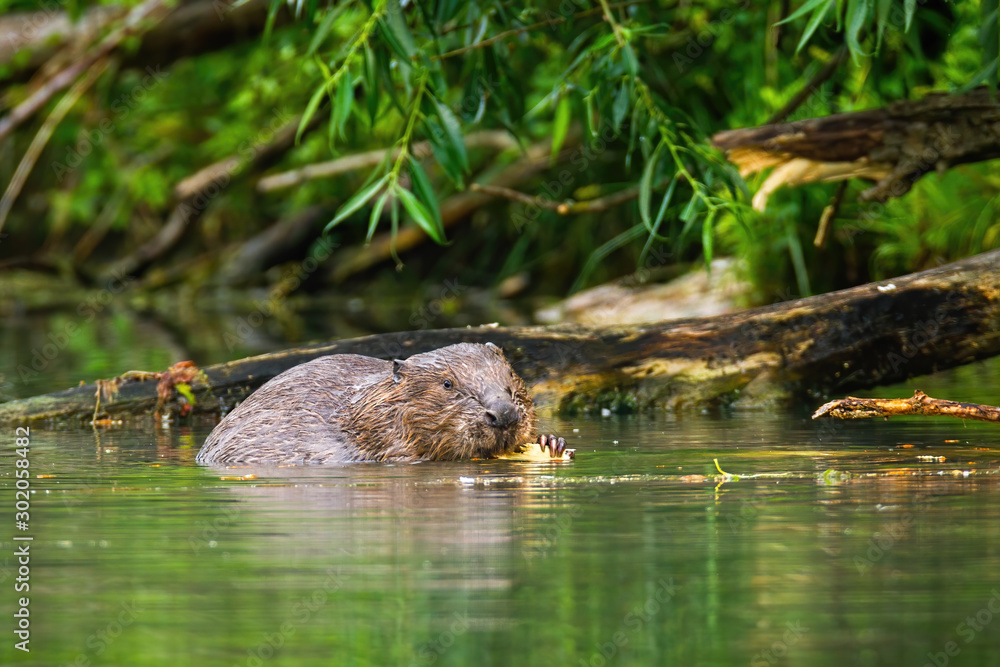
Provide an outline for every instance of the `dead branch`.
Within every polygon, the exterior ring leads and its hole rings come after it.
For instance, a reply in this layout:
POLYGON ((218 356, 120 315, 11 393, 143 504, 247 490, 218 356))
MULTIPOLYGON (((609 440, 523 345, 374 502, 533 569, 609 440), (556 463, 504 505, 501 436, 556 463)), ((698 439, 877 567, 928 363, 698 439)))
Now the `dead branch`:
MULTIPOLYGON (((212 198, 230 184, 231 180, 247 173, 266 169, 294 146, 296 133, 300 120, 297 116, 273 133, 269 142, 253 147, 251 151, 241 150, 239 155, 234 155, 206 167, 180 182, 175 188, 174 195, 177 202, 167 219, 166 223, 156 235, 110 269, 109 275, 133 275, 142 271, 151 263, 166 253, 178 243, 191 222, 199 220, 207 209, 212 198)), ((318 126, 322 120, 323 114, 317 112, 305 129, 306 133, 318 126)))
MULTIPOLYGON (((432 56, 430 60, 440 60, 463 55, 477 49, 488 47, 509 37, 561 24, 569 20, 591 16, 603 13, 604 9, 600 7, 577 12, 568 17, 556 16, 537 23, 505 31, 476 43, 447 52, 443 54, 432 56)), ((635 0, 631 2, 614 3, 608 6, 611 10, 643 3, 647 0, 635 0)), ((415 54, 414 59, 419 58, 415 54)))
POLYGON ((476 183, 472 183, 469 189, 493 196, 501 197, 551 210, 563 215, 602 211, 638 197, 639 187, 628 188, 619 192, 599 198, 579 202, 571 200, 557 201, 538 196, 527 194, 510 188, 476 183))
POLYGON ((110 53, 127 37, 139 31, 145 18, 152 17, 161 18, 165 13, 162 0, 148 0, 131 11, 123 25, 109 35, 87 55, 83 56, 48 80, 6 116, 0 119, 0 141, 9 135, 12 130, 34 114, 39 109, 56 93, 71 84, 78 76, 92 67, 96 62, 110 53))
POLYGON ((828 402, 819 408, 813 415, 812 419, 827 418, 834 418, 846 420, 876 418, 887 419, 892 416, 945 416, 996 423, 1000 423, 1000 408, 991 406, 931 398, 920 390, 916 390, 913 397, 906 399, 884 398, 861 398, 849 397, 828 402))
POLYGON ((714 144, 723 150, 744 176, 769 168, 775 167, 754 198, 754 207, 762 211, 770 193, 782 185, 791 187, 819 181, 834 181, 857 177, 876 181, 874 185, 860 194, 861 201, 882 201, 905 194, 919 178, 931 171, 943 172, 955 165, 1000 158, 1000 106, 986 87, 962 95, 932 94, 920 100, 896 102, 884 108, 829 116, 787 123, 721 132, 712 137, 714 144))
POLYGON ((11 209, 33 167, 56 127, 83 94, 107 68, 110 62, 110 58, 102 58, 97 60, 86 74, 77 81, 63 97, 45 120, 33 139, 17 168, 0 202, 0 230, 1 232, 11 209))
MULTIPOLYGON (((354 353, 386 358, 403 357, 459 342, 494 342, 506 350, 516 370, 529 384, 540 409, 598 409, 620 402, 641 409, 687 409, 735 402, 744 406, 764 406, 819 392, 841 392, 894 382, 1000 354, 1000 250, 996 250, 930 270, 828 294, 722 315, 628 326, 479 327, 401 332, 311 345, 204 368, 206 384, 191 385, 195 411, 213 413, 240 400, 263 382, 295 365, 329 354, 354 353)), ((36 420, 79 420, 93 417, 96 386, 92 383, 54 394, 0 404, 0 424, 24 424, 36 420)), ((160 404, 169 412, 183 408, 175 395, 163 406, 153 382, 129 382, 120 386, 114 402, 101 405, 110 417, 150 414, 160 404)))
MULTIPOLYGON (((269 0, 248 0, 239 4, 228 0, 179 0, 162 20, 145 32, 137 48, 119 51, 118 55, 124 68, 165 67, 176 60, 226 48, 238 42, 258 38, 267 20, 270 4, 269 0)), ((0 18, 0 64, 10 66, 12 79, 21 82, 33 77, 45 76, 57 65, 56 72, 80 57, 81 49, 95 40, 100 32, 124 15, 123 7, 89 7, 76 22, 65 11, 53 11, 53 3, 41 11, 9 14, 0 18)), ((288 24, 293 13, 282 3, 275 19, 275 27, 288 24)))
MULTIPOLYGON (((389 232, 378 234, 367 247, 359 248, 350 248, 339 253, 332 258, 331 280, 339 284, 348 278, 392 257, 394 251, 398 253, 410 250, 428 238, 424 232, 415 226, 407 226, 399 229, 395 237, 389 232)), ((489 180, 492 185, 503 187, 519 184, 544 171, 549 165, 550 141, 529 146, 522 157, 508 166, 489 169, 482 178, 489 180)), ((476 192, 463 192, 448 198, 441 206, 442 223, 445 228, 453 226, 494 198, 489 194, 476 192)), ((579 134, 571 132, 565 143, 570 145, 579 140, 579 134)), ((567 147, 561 154, 560 159, 569 152, 567 147)))
POLYGON ((824 83, 833 75, 846 56, 848 49, 843 45, 835 54, 806 84, 798 93, 791 98, 787 104, 766 120, 766 125, 781 123, 797 109, 824 83))
MULTIPOLYGON (((382 161, 388 151, 392 151, 391 159, 395 160, 401 149, 379 149, 351 155, 263 177, 257 181, 256 189, 260 192, 267 192, 295 186, 309 180, 327 178, 377 165, 382 161)), ((466 148, 476 148, 485 147, 503 150, 517 147, 517 141, 506 131, 491 130, 471 133, 464 137, 466 148)), ((432 154, 430 141, 423 141, 412 144, 410 154, 419 159, 424 159, 432 154)))
POLYGON ((824 208, 817 226, 817 230, 814 239, 814 247, 824 249, 834 219, 838 212, 847 188, 848 181, 841 182, 828 204, 824 208))

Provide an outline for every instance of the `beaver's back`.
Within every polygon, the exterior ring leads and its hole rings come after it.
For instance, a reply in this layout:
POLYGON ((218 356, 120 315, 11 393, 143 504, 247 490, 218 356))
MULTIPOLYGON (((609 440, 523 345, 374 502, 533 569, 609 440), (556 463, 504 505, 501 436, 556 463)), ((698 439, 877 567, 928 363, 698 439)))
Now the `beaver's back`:
POLYGON ((342 421, 348 408, 360 390, 386 378, 391 371, 391 363, 369 357, 345 354, 322 357, 294 367, 272 378, 225 417, 208 437, 197 457, 198 463, 283 464, 306 463, 328 463, 356 459, 358 454, 349 437, 342 429, 342 421))

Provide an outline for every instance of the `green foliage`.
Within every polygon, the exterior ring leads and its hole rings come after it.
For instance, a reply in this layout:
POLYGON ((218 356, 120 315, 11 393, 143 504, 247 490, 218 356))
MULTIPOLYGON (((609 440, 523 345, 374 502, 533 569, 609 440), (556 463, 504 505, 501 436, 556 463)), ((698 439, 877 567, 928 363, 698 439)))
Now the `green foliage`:
MULTIPOLYGON (((113 221, 118 251, 126 251, 151 233, 150 219, 166 216, 178 183, 208 164, 253 151, 269 141, 275 128, 297 121, 297 146, 272 168, 282 170, 372 149, 393 148, 374 169, 264 195, 236 179, 213 198, 202 228, 191 231, 190 248, 198 251, 245 239, 276 219, 319 202, 331 211, 326 231, 346 243, 370 240, 381 230, 396 231, 401 223, 417 226, 443 246, 427 250, 423 275, 429 281, 462 273, 488 283, 527 269, 537 272, 541 291, 563 292, 649 265, 731 254, 748 257, 765 300, 780 290, 816 291, 998 243, 993 214, 1000 188, 985 167, 959 167, 941 180, 924 178, 912 194, 874 213, 851 202, 859 188, 852 185, 834 227, 857 232, 834 234, 825 252, 810 245, 817 220, 835 186, 821 185, 774 193, 766 214, 753 213, 746 204, 759 179, 747 185, 709 144, 708 136, 721 129, 761 124, 785 104, 843 47, 850 54, 829 80, 819 83, 790 119, 868 108, 937 91, 995 82, 998 56, 997 0, 976 4, 904 0, 808 0, 792 3, 667 2, 521 3, 435 1, 400 5, 399 0, 291 3, 292 23, 276 20, 287 4, 277 0, 270 5, 275 20, 261 39, 172 63, 164 81, 144 87, 142 70, 110 69, 58 127, 28 183, 5 231, 35 236, 38 248, 48 239, 77 238, 103 216, 113 221), (466 231, 445 233, 442 201, 471 182, 482 182, 520 157, 517 149, 497 155, 465 144, 469 133, 500 129, 510 132, 522 148, 548 141, 549 170, 516 185, 521 192, 557 202, 589 200, 633 189, 636 198, 604 210, 568 216, 519 202, 498 201, 466 231), (956 231, 963 223, 979 236, 973 245, 956 231), (106 117, 113 121, 108 131, 92 135, 106 117), (414 150, 427 140, 431 155, 414 150)), ((26 98, 28 86, 12 82, 4 102, 11 106, 26 98)), ((36 128, 24 126, 11 143, 20 156, 36 128)))

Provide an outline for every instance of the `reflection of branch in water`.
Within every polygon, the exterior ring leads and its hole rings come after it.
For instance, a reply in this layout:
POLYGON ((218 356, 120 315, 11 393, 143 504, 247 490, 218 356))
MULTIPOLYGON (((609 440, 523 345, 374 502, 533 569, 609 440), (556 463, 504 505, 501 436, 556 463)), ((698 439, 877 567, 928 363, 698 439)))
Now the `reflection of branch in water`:
POLYGON ((911 399, 860 398, 850 397, 829 402, 820 407, 814 414, 812 418, 864 419, 868 418, 912 415, 933 416, 946 416, 1000 423, 1000 408, 972 403, 965 403, 932 398, 917 389, 911 399))

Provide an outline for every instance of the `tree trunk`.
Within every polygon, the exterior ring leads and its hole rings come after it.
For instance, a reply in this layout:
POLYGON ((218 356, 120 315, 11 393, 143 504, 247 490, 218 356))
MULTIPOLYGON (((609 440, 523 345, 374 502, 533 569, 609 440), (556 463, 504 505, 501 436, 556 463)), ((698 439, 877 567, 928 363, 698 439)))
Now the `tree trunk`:
POLYGON ((861 201, 883 201, 906 194, 917 180, 931 170, 943 172, 955 165, 1000 158, 1000 105, 987 88, 979 88, 965 94, 952 96, 936 92, 918 101, 899 101, 884 108, 764 126, 720 132, 713 137, 714 144, 727 152, 728 157, 745 176, 769 167, 776 167, 755 198, 753 206, 762 210, 768 194, 781 185, 797 186, 805 183, 858 177, 874 180, 875 184, 860 194, 861 201))
MULTIPOLYGON (((1000 249, 919 273, 823 295, 720 316, 676 320, 641 326, 470 328, 406 332, 335 341, 203 368, 208 386, 194 385, 195 412, 210 412, 234 404, 270 378, 295 365, 327 354, 356 353, 387 359, 404 357, 458 342, 493 342, 503 347, 514 366, 531 387, 538 407, 566 411, 601 408, 620 410, 699 407, 721 403, 768 404, 774 400, 841 392, 895 382, 1000 354, 1000 254, 1000 249)), ((97 386, 93 384, 0 405, 0 423, 21 424, 40 419, 77 420, 93 417, 97 386)), ((157 381, 124 381, 112 399, 102 398, 101 413, 115 418, 151 413, 157 404, 157 381)), ((177 394, 168 399, 163 409, 177 409, 177 394)))

